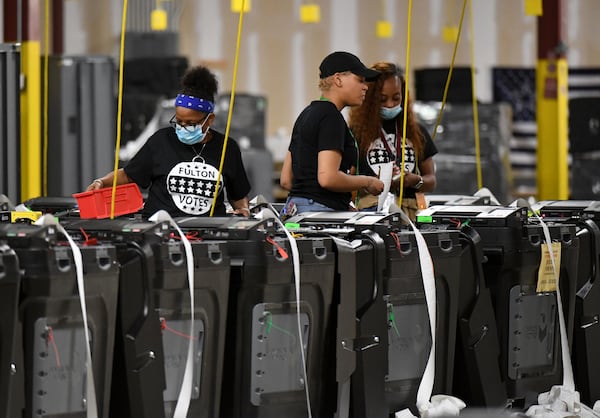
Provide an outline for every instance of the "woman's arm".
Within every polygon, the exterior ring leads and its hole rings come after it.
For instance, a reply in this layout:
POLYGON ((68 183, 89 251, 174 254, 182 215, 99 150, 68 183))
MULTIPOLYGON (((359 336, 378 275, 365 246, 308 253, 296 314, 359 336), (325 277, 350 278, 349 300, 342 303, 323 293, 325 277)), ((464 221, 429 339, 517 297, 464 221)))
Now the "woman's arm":
POLYGON ((368 194, 379 195, 383 190, 383 182, 377 178, 372 176, 358 175, 351 175, 343 173, 339 169, 342 158, 340 151, 330 150, 325 150, 318 153, 318 181, 321 187, 336 192, 350 192, 361 189, 365 189, 368 194))
POLYGON ((435 165, 432 157, 426 159, 419 164, 419 167, 423 181, 423 184, 419 191, 426 192, 431 192, 435 190, 436 184, 435 165))
MULTIPOLYGON (((114 174, 113 170, 104 176, 96 179, 87 187, 86 191, 90 191, 108 187, 112 187, 113 183, 114 174)), ((127 184, 133 182, 127 175, 123 168, 117 170, 117 185, 127 184)))
POLYGON ((283 164, 280 175, 280 185, 284 190, 290 191, 292 187, 293 180, 292 161, 291 153, 292 152, 288 151, 285 156, 283 164))

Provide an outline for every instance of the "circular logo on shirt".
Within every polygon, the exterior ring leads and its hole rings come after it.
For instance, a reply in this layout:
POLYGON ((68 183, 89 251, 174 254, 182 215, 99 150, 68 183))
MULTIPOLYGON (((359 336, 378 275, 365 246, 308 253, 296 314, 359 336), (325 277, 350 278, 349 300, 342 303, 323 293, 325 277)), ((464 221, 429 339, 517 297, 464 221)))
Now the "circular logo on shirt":
MULTIPOLYGON (((387 144, 384 144, 381 138, 376 138, 371 144, 367 153, 367 162, 374 173, 377 173, 380 165, 386 164, 393 161, 396 166, 400 167, 401 163, 401 157, 396 157, 395 139, 395 135, 391 134, 386 134, 386 138, 387 144)), ((413 172, 416 164, 416 156, 414 150, 408 140, 405 146, 405 151, 404 172, 413 172)))
MULTIPOLYGON (((215 190, 219 173, 217 169, 211 165, 201 162, 194 161, 179 163, 172 168, 167 177, 167 189, 178 209, 190 215, 202 215, 209 212, 212 204, 212 200, 215 195, 215 190)), ((219 192, 222 192, 222 179, 221 177, 219 192)))

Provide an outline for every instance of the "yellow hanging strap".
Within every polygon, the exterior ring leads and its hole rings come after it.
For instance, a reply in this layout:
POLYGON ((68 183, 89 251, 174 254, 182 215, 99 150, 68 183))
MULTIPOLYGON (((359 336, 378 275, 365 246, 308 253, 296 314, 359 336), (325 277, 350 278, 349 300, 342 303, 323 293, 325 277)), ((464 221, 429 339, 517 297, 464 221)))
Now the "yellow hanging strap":
POLYGON ((229 136, 232 114, 234 103, 235 92, 237 76, 238 63, 241 40, 241 35, 243 23, 243 18, 246 0, 242 0, 239 19, 234 65, 233 72, 233 78, 231 91, 225 135, 221 158, 219 168, 218 176, 210 212, 210 217, 213 217, 216 202, 219 191, 220 182, 229 136))
MULTIPOLYGON (((407 25, 407 35, 406 58, 405 78, 404 89, 404 99, 408 97, 409 74, 410 64, 410 56, 411 32, 412 0, 408 0, 407 25)), ((397 202, 398 206, 402 208, 404 176, 405 154, 406 138, 407 116, 408 111, 403 111, 403 118, 402 140, 401 153, 401 171, 399 192, 399 196, 397 202)))
POLYGON ((44 81, 43 98, 43 131, 42 164, 42 195, 46 196, 48 191, 47 187, 48 167, 48 132, 49 92, 49 88, 48 84, 49 80, 49 45, 50 11, 50 0, 45 0, 45 15, 44 22, 45 27, 44 34, 44 62, 43 77, 44 81))
POLYGON ((458 32, 454 46, 451 63, 448 74, 444 90, 441 107, 435 126, 432 133, 432 140, 435 140, 438 128, 441 122, 443 112, 451 79, 457 50, 460 39, 460 35, 462 30, 462 26, 465 12, 467 1, 468 0, 464 0, 463 3, 459 25, 458 32))
POLYGON ((122 104, 123 94, 123 73, 124 51, 124 47, 126 27, 128 0, 124 0, 123 3, 120 46, 119 63, 119 74, 118 93, 117 116, 116 128, 117 128, 116 140, 115 159, 114 163, 113 180, 111 198, 111 202, 110 219, 114 219, 116 193, 119 159, 121 135, 122 104))
POLYGON ((472 0, 469 1, 470 11, 470 27, 471 31, 470 44, 471 73, 472 93, 472 98, 473 118, 475 142, 476 158, 477 181, 478 189, 483 188, 480 148, 479 123, 478 116, 478 108, 476 92, 475 73, 474 46, 474 35, 473 12, 473 7, 472 0))

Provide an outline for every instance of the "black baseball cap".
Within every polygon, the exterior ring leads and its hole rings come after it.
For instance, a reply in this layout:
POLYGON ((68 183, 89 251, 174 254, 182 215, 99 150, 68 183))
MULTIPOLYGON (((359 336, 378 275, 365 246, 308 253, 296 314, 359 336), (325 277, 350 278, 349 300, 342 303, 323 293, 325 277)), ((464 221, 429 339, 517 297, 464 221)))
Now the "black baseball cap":
POLYGON ((361 77, 364 77, 367 81, 371 81, 379 77, 380 73, 381 72, 367 68, 358 57, 348 52, 340 51, 336 51, 326 56, 321 63, 319 67, 320 73, 320 78, 323 79, 337 73, 349 71, 361 77))

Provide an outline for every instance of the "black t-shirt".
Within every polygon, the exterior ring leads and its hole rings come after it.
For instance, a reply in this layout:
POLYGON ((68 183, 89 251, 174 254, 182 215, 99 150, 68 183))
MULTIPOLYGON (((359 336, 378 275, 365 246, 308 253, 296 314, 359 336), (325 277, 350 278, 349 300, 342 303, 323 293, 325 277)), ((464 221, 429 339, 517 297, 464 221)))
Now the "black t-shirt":
POLYGON ((336 192, 325 189, 318 184, 318 152, 325 150, 338 150, 343 154, 339 170, 348 174, 352 166, 356 166, 358 153, 356 143, 342 115, 331 101, 324 100, 312 101, 301 113, 296 120, 293 128, 289 150, 292 156, 293 183, 289 196, 295 196, 309 198, 335 210, 348 210, 351 198, 351 192, 336 192))
MULTIPOLYGON (((378 138, 373 141, 368 149, 366 157, 361 158, 360 165, 360 174, 374 176, 378 165, 387 163, 393 161, 395 166, 400 166, 402 154, 397 151, 402 147, 401 129, 397 130, 397 119, 391 120, 384 120, 382 124, 383 131, 378 138)), ((418 160, 414 149, 409 143, 409 137, 405 145, 404 167, 406 172, 417 173, 418 160)), ((424 154, 421 160, 425 160, 435 155, 438 151, 425 127, 420 124, 418 125, 425 140, 424 154)), ((414 198, 416 190, 411 187, 405 187, 403 193, 403 197, 414 198)))
MULTIPOLYGON (((139 151, 129 162, 124 170, 128 177, 143 188, 149 188, 143 211, 143 216, 150 216, 160 209, 168 211, 174 217, 182 216, 209 215, 216 186, 224 139, 224 135, 211 129, 212 138, 204 144, 187 145, 180 142, 173 128, 168 127, 159 130, 153 134, 139 151)), ((250 190, 250 185, 243 164, 239 147, 235 140, 229 138, 214 212, 214 216, 224 216, 225 212, 223 186, 229 200, 238 200, 247 196, 250 190)))

